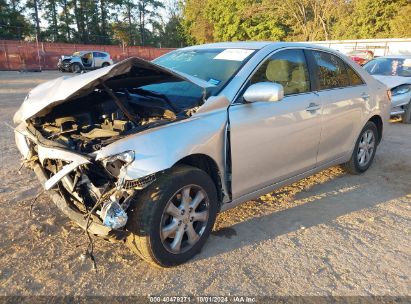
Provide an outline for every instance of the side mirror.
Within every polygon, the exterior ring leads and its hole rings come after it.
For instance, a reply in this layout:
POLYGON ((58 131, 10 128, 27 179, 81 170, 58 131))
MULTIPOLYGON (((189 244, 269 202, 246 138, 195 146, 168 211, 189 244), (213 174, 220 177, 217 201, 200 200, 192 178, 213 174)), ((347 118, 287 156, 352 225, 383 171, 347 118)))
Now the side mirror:
POLYGON ((261 83, 256 83, 250 86, 245 92, 243 96, 244 100, 248 102, 257 102, 261 101, 268 102, 273 102, 281 100, 284 96, 284 90, 282 85, 277 83, 269 82, 259 82, 261 83))

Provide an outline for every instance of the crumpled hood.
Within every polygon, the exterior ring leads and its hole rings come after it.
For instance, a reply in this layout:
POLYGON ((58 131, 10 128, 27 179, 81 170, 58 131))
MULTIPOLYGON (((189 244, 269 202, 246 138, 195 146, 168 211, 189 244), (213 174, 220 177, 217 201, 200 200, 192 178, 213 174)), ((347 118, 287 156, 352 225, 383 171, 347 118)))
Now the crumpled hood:
POLYGON ((61 60, 70 59, 74 58, 73 57, 72 55, 62 55, 61 58, 61 60))
POLYGON ((372 74, 373 77, 384 84, 390 89, 391 89, 403 84, 411 84, 411 78, 409 77, 393 76, 373 75, 372 74))
POLYGON ((83 96, 90 93, 99 85, 101 81, 105 81, 113 77, 128 73, 133 68, 142 68, 149 71, 150 75, 155 75, 158 77, 167 77, 172 81, 188 81, 204 89, 215 86, 198 78, 173 70, 171 70, 140 58, 133 57, 122 61, 114 65, 103 68, 76 76, 72 77, 65 76, 40 84, 29 92, 20 108, 15 114, 13 120, 16 125, 28 119, 43 115, 47 113, 54 107, 72 98, 83 96))

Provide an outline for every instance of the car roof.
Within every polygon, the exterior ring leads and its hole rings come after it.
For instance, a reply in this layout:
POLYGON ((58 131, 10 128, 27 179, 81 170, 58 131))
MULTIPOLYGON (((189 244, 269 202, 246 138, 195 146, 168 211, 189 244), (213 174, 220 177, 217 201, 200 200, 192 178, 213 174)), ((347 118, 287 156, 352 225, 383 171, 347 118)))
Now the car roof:
POLYGON ((351 50, 347 53, 358 52, 373 52, 371 50, 363 49, 357 49, 355 50, 351 50))
POLYGON ((211 43, 207 44, 197 45, 186 47, 180 50, 208 49, 229 48, 237 48, 244 49, 259 50, 269 46, 274 49, 278 48, 291 47, 310 47, 324 50, 338 52, 329 48, 318 45, 302 42, 283 42, 261 41, 247 41, 243 42, 227 42, 211 43))
POLYGON ((382 56, 375 58, 377 59, 381 58, 394 59, 411 59, 411 55, 390 55, 386 56, 382 56))
POLYGON ((91 50, 89 51, 77 51, 73 53, 77 53, 84 54, 86 53, 97 52, 108 54, 108 53, 104 51, 95 50, 91 50))

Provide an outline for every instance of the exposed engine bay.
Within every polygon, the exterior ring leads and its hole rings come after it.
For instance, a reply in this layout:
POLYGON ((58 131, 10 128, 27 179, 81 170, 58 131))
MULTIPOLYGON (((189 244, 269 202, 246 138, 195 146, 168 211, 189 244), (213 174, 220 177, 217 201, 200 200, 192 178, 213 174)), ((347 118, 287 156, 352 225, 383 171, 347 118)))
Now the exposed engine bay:
POLYGON ((111 96, 103 90, 96 90, 89 95, 58 106, 45 116, 32 119, 32 123, 35 129, 41 133, 43 137, 61 144, 72 150, 79 152, 88 153, 95 151, 121 137, 130 134, 155 126, 187 117, 186 111, 179 112, 163 99, 151 94, 148 98, 125 89, 120 92, 113 93, 118 100, 127 106, 134 120, 130 120, 117 105, 111 96))

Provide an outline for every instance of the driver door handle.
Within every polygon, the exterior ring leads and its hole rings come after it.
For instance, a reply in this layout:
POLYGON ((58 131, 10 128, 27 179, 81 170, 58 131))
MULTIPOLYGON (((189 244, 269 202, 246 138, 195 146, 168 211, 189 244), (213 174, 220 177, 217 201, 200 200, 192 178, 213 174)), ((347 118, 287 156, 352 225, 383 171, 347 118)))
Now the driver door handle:
POLYGON ((369 99, 370 95, 364 92, 363 94, 362 92, 361 98, 365 101, 367 101, 369 99))
POLYGON ((314 103, 310 103, 308 107, 307 106, 306 111, 311 112, 309 113, 313 113, 320 109, 322 107, 318 104, 314 103))

